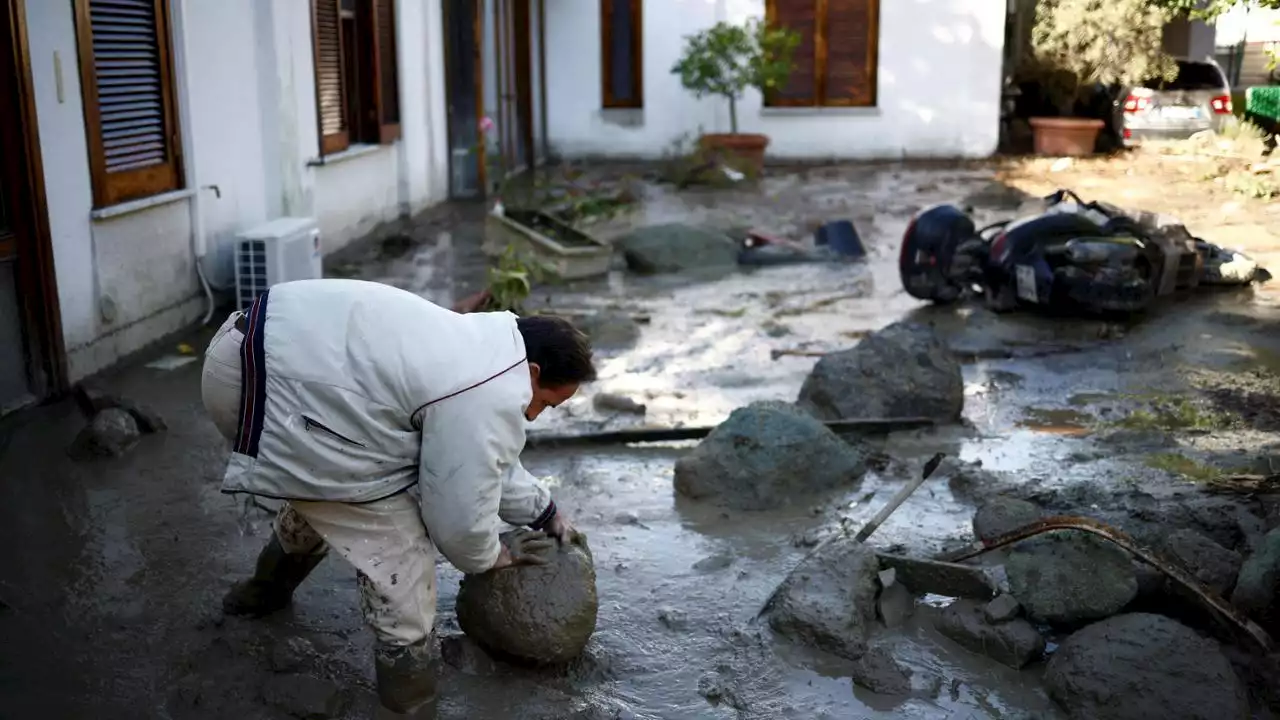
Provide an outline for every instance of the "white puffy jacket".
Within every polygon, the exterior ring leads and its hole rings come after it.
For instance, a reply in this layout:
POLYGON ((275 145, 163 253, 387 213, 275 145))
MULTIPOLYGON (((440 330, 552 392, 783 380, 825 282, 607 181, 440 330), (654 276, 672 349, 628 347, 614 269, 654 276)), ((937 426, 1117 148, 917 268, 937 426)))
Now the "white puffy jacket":
POLYGON ((284 283, 271 288, 249 309, 242 356, 244 386, 239 433, 223 481, 223 491, 287 499, 357 503, 379 500, 418 485, 424 525, 444 556, 464 573, 489 570, 499 556, 498 522, 543 527, 557 512, 547 490, 522 467, 519 457, 525 443, 525 409, 533 396, 523 341, 511 312, 458 314, 410 293, 382 284, 350 280, 327 279, 284 283))

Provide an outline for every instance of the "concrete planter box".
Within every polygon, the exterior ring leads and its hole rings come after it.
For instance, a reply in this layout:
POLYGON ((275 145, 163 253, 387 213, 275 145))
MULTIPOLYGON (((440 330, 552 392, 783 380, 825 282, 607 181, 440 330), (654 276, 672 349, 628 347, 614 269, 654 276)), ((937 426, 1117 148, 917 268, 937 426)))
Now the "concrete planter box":
POLYGON ((503 215, 488 213, 485 223, 485 251, 492 255, 500 254, 507 245, 512 244, 522 251, 530 252, 553 272, 558 279, 574 280, 607 274, 611 263, 612 249, 610 245, 543 212, 507 210, 503 215))

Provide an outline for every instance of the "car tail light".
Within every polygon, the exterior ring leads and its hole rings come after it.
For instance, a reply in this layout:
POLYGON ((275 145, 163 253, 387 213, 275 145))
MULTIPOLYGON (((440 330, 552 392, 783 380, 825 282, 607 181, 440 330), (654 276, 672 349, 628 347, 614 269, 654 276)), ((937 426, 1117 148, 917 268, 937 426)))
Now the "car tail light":
POLYGON ((1233 111, 1233 104, 1230 96, 1226 95, 1215 96, 1211 101, 1211 105, 1212 109, 1215 114, 1231 114, 1233 111))
POLYGON ((1005 252, 1005 247, 1007 243, 1007 233, 1001 231, 992 242, 989 252, 989 256, 998 262, 1002 259, 1005 252))
POLYGON ((1126 113, 1134 113, 1147 110, 1151 104, 1150 97, 1134 95, 1130 94, 1125 100, 1124 107, 1126 113))

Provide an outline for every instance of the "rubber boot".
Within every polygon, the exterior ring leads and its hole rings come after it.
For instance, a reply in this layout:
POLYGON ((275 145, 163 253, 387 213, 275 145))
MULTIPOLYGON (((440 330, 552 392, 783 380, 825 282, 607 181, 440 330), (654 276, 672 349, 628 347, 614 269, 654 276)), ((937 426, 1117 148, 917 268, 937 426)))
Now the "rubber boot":
POLYGON ((248 580, 237 582, 223 598, 223 610, 225 614, 259 617, 281 610, 290 604, 293 592, 326 555, 322 554, 287 554, 273 531, 270 541, 262 550, 257 560, 254 576, 248 580))
POLYGON ((379 644, 375 651, 375 666, 378 695, 383 707, 393 712, 404 714, 412 713, 415 720, 426 720, 435 716, 439 667, 434 650, 434 638, 429 638, 409 646, 394 646, 379 644))

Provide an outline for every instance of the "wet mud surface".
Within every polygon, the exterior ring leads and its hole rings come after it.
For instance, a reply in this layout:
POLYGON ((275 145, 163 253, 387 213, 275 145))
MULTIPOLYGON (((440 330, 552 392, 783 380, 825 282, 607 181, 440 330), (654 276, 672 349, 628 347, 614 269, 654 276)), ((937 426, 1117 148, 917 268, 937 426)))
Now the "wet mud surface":
MULTIPOLYGON (((760 229, 800 239, 824 219, 852 218, 869 250, 866 263, 769 268, 708 278, 627 277, 537 291, 537 307, 643 319, 601 356, 601 381, 530 430, 568 432, 652 425, 711 425, 752 400, 794 400, 818 353, 850 347, 862 336, 904 317, 936 325, 965 367, 964 424, 867 440, 884 462, 853 490, 778 509, 742 511, 675 498, 672 468, 691 443, 528 452, 525 459, 590 538, 599 600, 597 630, 582 658, 565 668, 532 671, 460 659, 443 667, 441 718, 1064 718, 1044 688, 1042 662, 1018 671, 968 651, 933 628, 945 600, 928 596, 901 628, 875 632, 869 641, 911 671, 909 693, 891 697, 852 684, 852 662, 777 638, 757 615, 775 589, 818 541, 843 524, 860 528, 935 451, 982 464, 1000 479, 996 488, 957 483, 940 471, 871 538, 875 548, 923 554, 970 542, 976 502, 1007 488, 1047 506, 1131 518, 1172 499, 1202 501, 1207 480, 1280 454, 1280 298, 1267 291, 1179 300, 1135 323, 994 316, 976 307, 927 308, 901 292, 896 271, 898 240, 912 212, 928 204, 974 198, 979 219, 1004 217, 1024 197, 1009 189, 992 194, 995 171, 979 167, 885 166, 816 169, 769 179, 762 190, 672 192, 652 187, 638 211, 592 228, 607 238, 639 225, 675 221, 760 229), (621 394, 646 405, 644 417, 593 401, 593 393, 621 394)), ((0 718, 289 718, 302 707, 320 707, 340 718, 376 718, 370 633, 361 625, 355 573, 332 557, 300 588, 291 609, 260 622, 221 617, 218 600, 230 583, 249 573, 272 517, 216 492, 225 455, 221 436, 199 409, 198 364, 166 372, 133 366, 109 378, 114 392, 146 402, 168 419, 168 433, 145 437, 126 457, 75 464, 64 452, 85 421, 66 403, 0 422, 0 540, 7 549, 0 594, 0 718)), ((388 281, 447 304, 479 287, 478 212, 454 207, 409 229, 409 239, 346 253, 332 266, 336 274, 388 281)), ((460 575, 441 563, 438 632, 459 633, 454 609, 460 575)), ((1241 500, 1262 533, 1280 520, 1273 506, 1241 500)))

